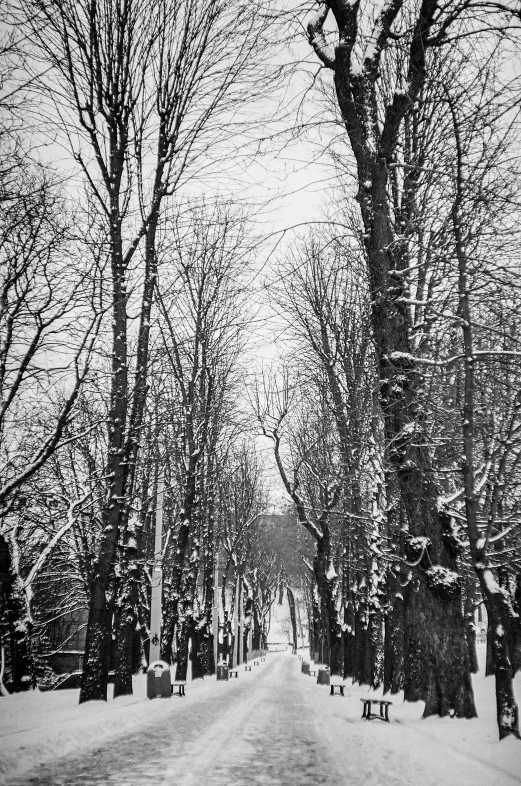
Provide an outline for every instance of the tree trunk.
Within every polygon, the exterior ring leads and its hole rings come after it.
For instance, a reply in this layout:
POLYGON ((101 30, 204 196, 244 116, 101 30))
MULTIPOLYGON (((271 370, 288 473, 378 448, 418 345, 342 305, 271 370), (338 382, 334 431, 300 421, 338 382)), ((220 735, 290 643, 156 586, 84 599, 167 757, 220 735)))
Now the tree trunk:
POLYGON ((447 714, 453 709, 458 717, 461 710, 466 718, 475 716, 468 657, 463 657, 466 646, 459 591, 449 598, 437 588, 438 577, 457 573, 456 561, 442 542, 442 523, 437 508, 438 489, 434 482, 428 447, 421 445, 427 442, 421 417, 420 392, 423 381, 410 351, 409 336, 409 315, 403 300, 406 296, 403 279, 399 274, 398 260, 392 259, 393 235, 389 226, 387 198, 387 173, 384 162, 376 161, 366 174, 372 190, 371 210, 361 208, 366 230, 370 285, 373 305, 372 318, 379 365, 380 385, 380 402, 384 419, 388 461, 394 470, 401 502, 406 516, 410 538, 424 538, 430 558, 422 561, 414 579, 421 587, 421 595, 407 594, 412 603, 405 606, 406 626, 410 639, 404 664, 407 672, 405 686, 407 698, 424 698, 427 702, 425 714, 447 714), (466 697, 461 697, 461 691, 469 691, 466 697), (424 605, 419 609, 420 596, 424 605), (431 657, 435 645, 437 654, 431 657))
POLYGON ((322 525, 323 537, 316 541, 316 554, 314 558, 314 570, 320 602, 321 641, 322 649, 319 660, 329 666, 332 675, 343 676, 344 665, 343 660, 342 631, 339 622, 333 589, 334 579, 327 578, 331 556, 331 550, 328 526, 322 525))
POLYGON ((185 428, 189 433, 187 439, 188 466, 183 479, 183 500, 178 531, 171 550, 172 568, 172 579, 169 597, 165 599, 163 606, 163 627, 161 647, 162 657, 167 657, 172 647, 175 628, 179 620, 181 605, 184 601, 183 594, 183 586, 187 567, 186 561, 193 532, 193 522, 196 504, 196 472, 199 457, 194 455, 195 451, 195 443, 190 435, 192 430, 191 414, 185 417, 185 428))
POLYGON ((121 573, 123 580, 117 584, 118 597, 116 607, 115 631, 116 643, 114 697, 132 694, 132 658, 133 638, 137 620, 137 607, 139 595, 139 583, 144 577, 138 566, 142 555, 135 527, 131 521, 131 509, 133 504, 140 439, 144 418, 147 390, 150 327, 154 290, 157 278, 156 237, 160 201, 156 173, 155 202, 158 206, 147 228, 146 236, 144 282, 141 304, 134 386, 125 447, 125 508, 120 526, 123 545, 121 561, 121 573))
POLYGON ((347 532, 343 532, 344 537, 342 567, 342 596, 343 618, 343 653, 344 659, 343 678, 350 677, 354 677, 355 671, 355 656, 356 650, 355 627, 355 600, 353 591, 351 586, 352 578, 352 571, 350 563, 350 559, 352 551, 352 545, 349 539, 347 532))
POLYGON ((112 599, 109 595, 109 582, 112 578, 114 561, 119 538, 125 490, 124 439, 126 418, 128 381, 127 362, 127 329, 125 271, 122 253, 119 207, 116 199, 112 212, 112 249, 113 301, 112 305, 113 323, 112 354, 111 401, 108 419, 108 453, 107 472, 108 484, 102 517, 103 533, 98 557, 90 584, 89 616, 87 625, 86 642, 80 698, 80 703, 92 700, 106 700, 109 664, 108 651, 112 630, 112 599))
POLYGON ((110 652, 110 642, 112 626, 112 615, 110 606, 106 598, 106 593, 102 582, 94 580, 90 587, 89 612, 80 697, 80 703, 92 700, 102 700, 106 701, 108 680, 110 652))
POLYGON ((471 673, 477 674, 479 670, 476 643, 476 629, 474 621, 475 603, 475 590, 474 586, 475 580, 467 583, 467 588, 465 596, 465 620, 467 645, 468 647, 471 673))
POLYGON ((397 583, 396 578, 390 578, 388 588, 390 607, 385 615, 384 628, 384 662, 383 669, 384 693, 390 692, 395 694, 402 690, 404 685, 404 640, 405 618, 405 606, 401 586, 396 589, 397 583))
POLYGON ((295 602, 294 595, 291 589, 287 585, 286 590, 290 615, 291 626, 293 641, 293 653, 296 653, 298 647, 298 643, 297 624, 296 617, 295 602))
POLYGON ((180 626, 177 635, 177 645, 176 649, 177 655, 176 679, 182 681, 186 681, 189 652, 189 626, 186 620, 180 626))
MULTIPOLYGON (((405 598, 405 680, 404 687, 406 700, 424 699, 426 703, 424 717, 434 714, 469 718, 476 716, 470 673, 470 664, 462 609, 461 582, 457 567, 457 550, 450 540, 447 519, 435 510, 425 511, 421 529, 416 527, 417 538, 408 538, 407 546, 409 562, 419 562, 419 569, 405 598)), ((433 500, 432 484, 427 477, 423 482, 422 489, 426 499, 433 500)), ((409 522, 413 511, 409 511, 409 522)))
MULTIPOLYGON (((117 591, 117 603, 114 623, 115 635, 115 668, 114 697, 132 694, 132 675, 137 673, 142 665, 143 651, 145 655, 145 663, 149 664, 149 643, 147 639, 144 651, 141 644, 142 634, 138 629, 141 625, 141 631, 150 625, 150 596, 146 604, 142 602, 142 595, 147 593, 141 561, 142 557, 148 557, 144 550, 148 535, 155 530, 155 519, 146 506, 142 503, 136 522, 128 521, 128 506, 125 515, 126 529, 124 555, 121 561, 121 571, 124 576, 117 591), (131 545, 130 538, 135 538, 135 546, 131 545)), ((142 482, 141 492, 144 500, 150 493, 152 499, 157 499, 159 467, 153 461, 149 455, 142 482)), ((146 443, 157 447, 158 429, 156 417, 156 425, 147 429, 146 443)))
POLYGON ((497 720, 500 740, 510 735, 519 737, 519 721, 512 680, 514 675, 509 646, 509 634, 512 629, 512 611, 504 593, 490 570, 487 549, 487 542, 491 534, 490 524, 485 538, 479 531, 474 459, 474 361, 472 312, 469 291, 467 254, 462 226, 462 209, 464 198, 464 153, 456 108, 449 102, 453 120, 457 154, 456 196, 451 210, 458 269, 458 286, 459 300, 458 307, 464 346, 464 397, 462 430, 464 447, 463 477, 465 492, 465 506, 472 562, 480 583, 481 590, 487 610, 496 685, 497 720))
POLYGON ((513 681, 514 672, 511 658, 507 631, 512 622, 511 617, 512 611, 504 595, 489 569, 478 569, 477 571, 483 596, 487 611, 489 626, 490 647, 493 663, 496 691, 496 709, 499 737, 503 739, 511 735, 520 738, 518 708, 514 693, 513 681))
POLYGON ((196 619, 191 620, 191 641, 192 643, 190 655, 190 659, 192 666, 192 680, 204 678, 205 674, 209 674, 208 667, 208 661, 207 657, 208 651, 207 647, 208 637, 207 630, 199 625, 196 619))
POLYGON ((384 632, 384 624, 382 611, 379 609, 371 609, 369 619, 369 637, 371 653, 371 664, 370 685, 375 691, 379 688, 383 681, 384 642, 383 638, 384 632))
MULTIPOLYGON (((492 620, 487 610, 487 631, 486 654, 486 660, 485 675, 486 677, 494 675, 495 668, 494 665, 494 641, 492 620)), ((487 608, 486 602, 484 607, 487 608)))
MULTIPOLYGON (((115 652, 114 656, 115 664, 114 698, 125 695, 132 695, 133 658, 133 650, 134 634, 136 630, 137 616, 134 605, 130 602, 119 609, 115 616, 115 652)), ((129 600, 135 595, 131 592, 129 600)), ((135 596, 137 604, 137 589, 135 596)))
MULTIPOLYGON (((215 554, 215 537, 214 533, 215 513, 215 488, 214 465, 214 454, 211 449, 208 453, 206 471, 206 503, 203 542, 203 605, 206 622, 209 631, 212 630, 213 612, 215 600, 214 594, 215 554)), ((211 631, 208 635, 207 674, 214 674, 216 670, 214 651, 213 635, 211 631)))
POLYGON ((343 629, 344 649, 344 663, 343 678, 349 677, 354 678, 355 672, 356 639, 355 636, 355 621, 354 600, 350 591, 348 601, 344 600, 344 624, 343 629))
MULTIPOLYGON (((433 715, 472 718, 477 715, 473 697, 468 650, 465 637, 462 633, 461 596, 457 592, 454 597, 447 601, 447 610, 434 629, 425 632, 420 645, 422 649, 422 662, 418 677, 422 690, 422 698, 426 694, 426 703, 423 718, 433 715), (425 646, 430 647, 426 658, 425 646)), ((434 598, 431 591, 421 586, 414 603, 410 603, 412 614, 418 614, 414 627, 415 633, 421 629, 422 620, 436 618, 439 600, 434 598)))
POLYGON ((262 633, 257 610, 255 602, 253 605, 253 611, 252 644, 252 650, 255 651, 261 649, 262 637, 262 633))
POLYGON ((360 601, 355 612, 355 661, 353 679, 360 684, 364 684, 369 685, 371 681, 371 657, 367 613, 360 601))

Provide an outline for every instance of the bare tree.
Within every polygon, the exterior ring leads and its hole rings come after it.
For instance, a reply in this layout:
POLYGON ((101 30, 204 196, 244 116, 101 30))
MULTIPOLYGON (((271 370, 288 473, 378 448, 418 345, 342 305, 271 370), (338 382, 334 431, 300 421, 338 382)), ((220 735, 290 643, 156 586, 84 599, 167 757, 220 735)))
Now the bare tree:
POLYGON ((309 386, 309 404, 305 405, 304 386, 300 380, 292 379, 286 369, 280 383, 274 378, 263 377, 263 387, 256 390, 255 411, 262 434, 271 440, 276 464, 286 492, 295 506, 299 523, 311 535, 314 545, 313 572, 320 601, 320 660, 329 664, 333 674, 343 674, 341 622, 335 598, 338 575, 333 564, 334 553, 335 517, 342 495, 342 472, 339 459, 338 438, 332 422, 323 382, 321 386, 309 386))
MULTIPOLYGON (((53 67, 47 87, 66 132, 73 153, 99 209, 109 242, 112 325, 112 374, 107 463, 107 500, 104 516, 105 537, 101 543, 96 573, 91 586, 90 615, 81 700, 105 698, 108 672, 108 648, 112 619, 111 601, 107 597, 118 542, 128 536, 129 511, 146 388, 151 309, 156 278, 156 235, 162 202, 190 178, 202 177, 211 160, 208 151, 221 149, 232 129, 240 127, 246 97, 257 97, 268 84, 267 68, 258 68, 269 18, 260 7, 250 14, 242 0, 231 3, 216 1, 146 4, 134 2, 100 4, 92 0, 79 3, 55 0, 48 4, 24 2, 25 22, 30 28, 39 53, 53 67), (140 306, 134 384, 130 388, 128 307, 136 299, 140 306), (133 292, 132 270, 142 258, 142 291, 133 292), (143 254, 137 253, 143 240, 143 254)), ((118 694, 132 691, 127 669, 117 690, 118 694)), ((129 628, 127 624, 119 632, 128 642, 129 628)), ((131 587, 122 588, 128 603, 131 587)))
POLYGON ((216 482, 216 522, 215 533, 218 550, 226 559, 222 569, 221 592, 226 625, 239 616, 236 601, 247 610, 242 619, 243 650, 247 656, 248 635, 251 629, 253 650, 260 649, 263 630, 262 620, 266 619, 271 600, 268 596, 267 588, 272 586, 280 572, 280 563, 276 564, 273 552, 268 555, 263 549, 266 545, 267 538, 263 538, 264 529, 263 516, 268 501, 259 457, 242 433, 220 454, 216 482), (260 585, 259 574, 264 580, 264 593, 260 585))
POLYGON ((172 399, 177 401, 178 435, 171 449, 172 467, 179 496, 176 516, 172 523, 171 567, 172 571, 170 592, 164 603, 163 655, 170 659, 174 632, 178 628, 178 652, 184 652, 196 621, 193 611, 198 573, 204 568, 205 606, 207 615, 211 608, 211 586, 216 540, 214 524, 221 469, 218 464, 221 441, 231 440, 235 428, 233 392, 238 388, 239 354, 244 342, 247 313, 243 276, 251 261, 251 242, 247 236, 247 224, 240 210, 218 204, 212 208, 204 204, 187 207, 182 221, 177 217, 165 225, 166 232, 160 259, 160 329, 164 349, 163 362, 171 378, 172 399))
MULTIPOLYGON (((458 314, 463 343, 463 376, 462 427, 464 461, 462 465, 466 520, 469 536, 471 557, 488 613, 496 687, 497 718, 500 740, 509 735, 519 736, 518 709, 511 680, 521 664, 521 631, 509 594, 501 584, 501 569, 499 581, 494 574, 494 559, 490 551, 491 543, 500 541, 507 536, 511 527, 506 528, 497 522, 502 497, 501 483, 494 483, 486 505, 480 506, 480 495, 476 474, 476 363, 493 359, 496 351, 480 353, 476 346, 475 312, 472 303, 476 282, 472 282, 473 275, 470 256, 485 234, 482 227, 491 225, 491 218, 476 232, 474 224, 480 201, 500 198, 505 187, 503 175, 498 185, 494 171, 505 154, 508 135, 491 146, 489 139, 493 118, 489 107, 483 119, 483 105, 474 107, 473 122, 463 122, 461 102, 459 108, 454 97, 449 95, 447 100, 452 118, 456 148, 454 194, 451 213, 455 252, 458 265, 458 314), (485 526, 480 525, 480 507, 487 511, 485 526)), ((495 462, 500 479, 505 483, 507 468, 516 458, 517 433, 521 430, 520 414, 521 400, 517 394, 507 421, 507 444, 495 462)), ((514 350, 513 359, 521 360, 521 354, 514 350)), ((508 353, 502 357, 508 361, 508 353)))
MULTIPOLYGON (((2 208, 0 231, 0 530, 6 563, 0 606, 2 621, 2 661, 5 665, 4 680, 15 690, 33 687, 41 664, 38 643, 42 629, 34 620, 39 598, 35 588, 53 550, 71 528, 62 521, 57 529, 41 527, 39 517, 31 517, 30 510, 38 478, 57 453, 68 449, 83 430, 72 425, 77 417, 80 391, 92 368, 94 346, 102 315, 97 278, 97 260, 87 249, 81 247, 74 224, 80 216, 74 215, 56 171, 38 161, 32 146, 30 123, 24 122, 32 107, 25 93, 29 83, 24 76, 24 55, 20 31, 6 32, 3 26, 0 47, 0 110, 2 121, 0 135, 0 201, 2 208)), ((2 3, 0 13, 4 24, 7 4, 2 3)))
POLYGON ((12 159, 14 170, 9 173, 10 185, 3 180, 3 208, 0 232, 0 252, 2 263, 0 286, 0 505, 6 506, 63 443, 66 427, 72 418, 81 386, 89 371, 92 351, 102 312, 96 296, 96 284, 91 263, 82 257, 71 227, 72 218, 49 171, 26 160, 20 162, 12 159), (46 400, 48 404, 44 415, 42 404, 46 400))
POLYGON ((314 233, 296 254, 289 254, 283 265, 280 291, 275 296, 277 303, 290 318, 286 330, 297 343, 293 352, 306 371, 300 371, 317 384, 325 378, 337 433, 342 482, 342 495, 339 510, 343 522, 342 533, 337 539, 340 555, 336 561, 341 575, 344 649, 342 670, 360 681, 378 685, 382 678, 382 627, 381 578, 386 572, 374 561, 377 550, 385 551, 387 559, 397 559, 397 550, 392 546, 396 534, 387 529, 387 545, 382 543, 385 503, 379 487, 383 482, 378 467, 382 460, 378 420, 373 411, 374 371, 363 265, 354 227, 352 236, 337 237, 334 226, 329 230, 314 233))

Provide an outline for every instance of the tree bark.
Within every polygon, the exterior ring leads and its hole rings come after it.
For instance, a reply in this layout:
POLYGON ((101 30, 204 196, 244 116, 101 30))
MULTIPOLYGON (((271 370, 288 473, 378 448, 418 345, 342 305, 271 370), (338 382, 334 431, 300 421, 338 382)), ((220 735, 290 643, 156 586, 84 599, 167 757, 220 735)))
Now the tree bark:
POLYGON ((290 613, 291 628, 292 632, 293 644, 293 653, 296 653, 298 646, 297 623, 296 618, 295 601, 293 592, 289 586, 286 586, 286 592, 288 600, 288 604, 290 613))
POLYGON ((111 371, 111 389, 107 444, 108 449, 106 498, 102 513, 103 531, 99 552, 90 584, 89 613, 80 697, 80 703, 92 700, 106 700, 109 664, 108 660, 112 623, 113 598, 109 589, 109 583, 113 577, 113 567, 120 534, 120 523, 124 505, 125 482, 124 445, 128 397, 127 345, 127 319, 126 266, 123 259, 119 194, 114 193, 111 200, 111 266, 113 283, 112 304, 113 325, 111 371))
POLYGON ((474 620, 475 606, 475 590, 473 580, 467 582, 467 586, 465 594, 465 620, 467 644, 469 653, 470 665, 471 673, 476 674, 479 670, 476 643, 476 629, 474 620))
POLYGON ((329 665, 331 674, 342 676, 344 667, 343 658, 342 631, 339 623, 333 588, 333 581, 327 577, 331 556, 329 529, 323 526, 323 537, 316 542, 316 554, 314 558, 314 569, 320 602, 321 636, 322 649, 320 657, 322 662, 329 665))
POLYGON ((395 592, 393 598, 391 595, 391 605, 385 616, 384 629, 384 653, 383 676, 383 690, 384 694, 388 692, 395 694, 403 689, 404 681, 404 630, 405 624, 403 595, 395 592))
POLYGON ((161 199, 160 181, 163 167, 159 166, 156 173, 153 204, 155 208, 146 232, 144 281, 140 312, 136 365, 132 402, 125 442, 124 479, 126 502, 120 524, 122 546, 122 554, 120 567, 123 578, 115 587, 118 594, 114 627, 116 643, 114 697, 132 694, 132 665, 133 637, 137 622, 137 607, 139 595, 139 583, 143 577, 138 565, 141 556, 136 529, 131 523, 131 510, 134 494, 141 431, 143 427, 147 392, 150 327, 153 300, 157 277, 156 237, 161 199))

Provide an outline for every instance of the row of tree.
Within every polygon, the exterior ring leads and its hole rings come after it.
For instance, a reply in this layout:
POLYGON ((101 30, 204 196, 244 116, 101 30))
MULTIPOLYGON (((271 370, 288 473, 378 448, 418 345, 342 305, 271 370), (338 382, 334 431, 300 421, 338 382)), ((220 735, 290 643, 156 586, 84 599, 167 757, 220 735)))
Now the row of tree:
POLYGON ((472 718, 476 713, 470 675, 476 664, 473 618, 478 593, 488 612, 488 671, 495 674, 499 735, 519 735, 518 712, 511 680, 521 664, 521 582, 519 558, 520 448, 519 246, 518 85, 512 77, 511 57, 518 51, 519 8, 482 3, 390 2, 374 8, 346 0, 324 0, 308 19, 309 42, 325 71, 322 87, 328 117, 337 120, 331 148, 340 185, 331 201, 334 210, 328 230, 313 230, 285 260, 272 293, 279 312, 289 314, 286 330, 293 334, 293 353, 278 380, 265 379, 257 394, 257 415, 264 434, 271 440, 281 479, 315 548, 309 603, 312 647, 334 672, 395 692, 403 688, 406 700, 425 700, 425 713, 472 718))
MULTIPOLYGON (((270 525, 266 521, 267 496, 261 463, 251 446, 251 431, 238 405, 241 379, 245 372, 240 362, 247 311, 242 277, 248 251, 243 217, 220 206, 212 213, 201 205, 185 212, 186 222, 165 227, 165 243, 158 257, 157 317, 151 333, 150 378, 135 464, 135 486, 125 530, 120 533, 107 591, 110 618, 107 644, 107 671, 114 670, 116 695, 132 692, 132 676, 148 659, 151 582, 154 560, 154 529, 160 476, 164 483, 163 598, 162 657, 176 661, 178 677, 185 672, 190 649, 194 677, 215 672, 213 635, 214 607, 220 606, 221 627, 228 636, 236 609, 234 588, 239 584, 243 634, 254 650, 265 646, 269 610, 284 568, 269 538, 270 525), (215 597, 219 585, 223 596, 215 597)), ((90 370, 76 399, 73 417, 65 424, 59 446, 13 497, 3 517, 3 646, 8 649, 6 687, 16 690, 45 683, 51 676, 46 666, 54 651, 48 636, 50 626, 87 607, 104 533, 108 407, 108 385, 111 376, 102 354, 90 370)), ((53 412, 40 412, 43 422, 48 425, 53 412)))
POLYGON ((264 59, 279 46, 266 35, 275 20, 270 3, 219 0, 143 3, 132 0, 57 0, 50 3, 1 3, 6 32, 2 45, 2 228, 1 363, 2 651, 7 661, 6 686, 35 685, 50 649, 44 640, 48 624, 80 607, 89 609, 80 701, 106 698, 109 669, 115 668, 115 695, 131 693, 138 635, 147 640, 154 515, 159 475, 166 483, 165 507, 163 652, 170 661, 174 648, 184 669, 190 640, 195 663, 208 654, 202 670, 213 671, 211 631, 215 565, 222 561, 232 583, 241 580, 254 643, 266 632, 265 621, 273 587, 273 562, 258 539, 258 517, 265 500, 259 464, 247 442, 237 394, 241 374, 240 357, 247 318, 244 285, 254 261, 255 240, 242 209, 215 193, 226 190, 255 134, 254 106, 272 99, 281 68, 264 59), (65 158, 62 167, 51 166, 49 156, 65 158))

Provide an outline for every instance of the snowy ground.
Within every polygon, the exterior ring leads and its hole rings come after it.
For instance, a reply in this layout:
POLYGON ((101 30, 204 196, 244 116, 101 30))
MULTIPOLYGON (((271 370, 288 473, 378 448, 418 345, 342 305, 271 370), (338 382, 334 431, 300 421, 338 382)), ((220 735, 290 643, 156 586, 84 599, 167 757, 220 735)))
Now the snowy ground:
MULTIPOLYGON (((10 786, 88 786, 95 785, 143 786, 146 782, 176 786, 312 786, 357 786, 370 783, 376 786, 507 786, 521 783, 521 742, 511 739, 498 743, 494 717, 494 679, 475 678, 476 697, 480 718, 470 721, 437 718, 421 721, 422 704, 404 704, 400 697, 392 697, 391 724, 361 720, 362 698, 368 691, 347 681, 345 697, 330 697, 328 688, 301 674, 300 661, 289 653, 269 654, 264 662, 247 673, 241 668, 238 679, 223 683, 210 679, 188 684, 186 698, 146 700, 144 678, 137 678, 135 697, 77 706, 78 691, 18 695, 0 699, 0 783, 10 786)), ((521 700, 521 679, 517 682, 517 696, 521 700)))

